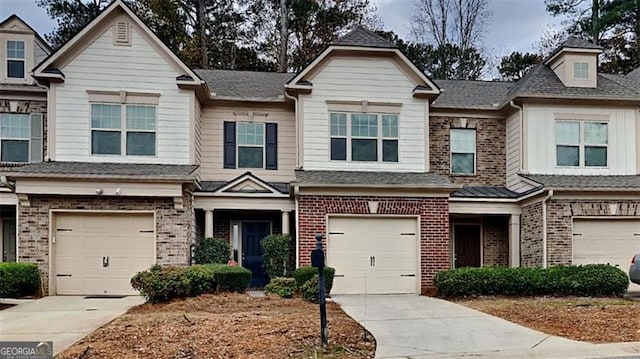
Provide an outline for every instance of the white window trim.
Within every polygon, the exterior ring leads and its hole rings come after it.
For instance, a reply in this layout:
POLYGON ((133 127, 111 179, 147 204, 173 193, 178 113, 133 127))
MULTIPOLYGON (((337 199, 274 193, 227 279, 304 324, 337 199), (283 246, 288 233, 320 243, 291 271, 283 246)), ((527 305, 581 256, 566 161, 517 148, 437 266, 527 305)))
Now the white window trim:
POLYGON ((579 61, 577 61, 573 63, 573 76, 574 80, 586 81, 590 79, 590 66, 589 62, 579 61), (577 76, 578 72, 576 66, 578 66, 579 65, 586 65, 586 77, 581 77, 577 76))
POLYGON ((609 140, 609 121, 603 120, 591 120, 557 119, 554 124, 554 150, 555 158, 554 156, 555 167, 561 169, 608 169, 610 161, 609 140), (579 127, 579 144, 557 143, 557 134, 555 125, 559 122, 578 123, 579 127), (585 142, 584 131, 584 123, 596 123, 605 124, 607 127, 607 144, 589 144, 585 142), (579 150, 579 162, 578 166, 562 166, 558 165, 557 156, 557 146, 578 146, 579 150), (595 147, 606 148, 607 150, 606 166, 586 166, 586 147, 595 147))
POLYGON ((89 102, 89 146, 88 151, 90 156, 95 157, 107 157, 111 158, 116 157, 147 158, 158 158, 158 135, 157 131, 158 125, 158 115, 157 106, 148 104, 142 104, 132 103, 120 104, 105 102, 89 102), (155 130, 142 130, 135 129, 129 130, 127 127, 126 108, 128 105, 135 106, 153 107, 155 112, 155 130), (99 105, 120 106, 121 116, 120 129, 108 128, 94 128, 92 122, 92 105, 99 105), (126 147, 127 143, 127 132, 138 132, 155 133, 154 155, 127 155, 126 147), (120 132, 121 144, 120 154, 94 154, 93 151, 92 135, 94 131, 101 131, 120 132))
POLYGON ((396 164, 401 163, 400 150, 400 118, 399 114, 385 113, 367 113, 357 112, 335 111, 330 111, 328 122, 329 126, 328 153, 329 162, 342 162, 365 163, 373 163, 396 164), (376 161, 356 161, 352 160, 352 139, 377 139, 377 157, 376 161), (352 115, 375 115, 377 119, 377 137, 353 136, 352 133, 352 115), (342 114, 346 114, 346 136, 334 135, 331 134, 331 113, 342 114), (346 160, 331 160, 331 139, 335 139, 342 138, 346 139, 346 160), (398 141, 398 161, 383 161, 383 140, 394 140, 398 141), (397 116, 397 137, 383 137, 382 120, 382 116, 397 116))
POLYGON ((236 122, 236 136, 235 140, 236 148, 236 168, 241 169, 266 169, 266 123, 259 123, 246 121, 236 122), (263 130, 262 134, 262 145, 239 145, 239 133, 238 124, 242 124, 240 123, 256 125, 261 125, 263 130), (245 147, 262 148, 262 167, 241 167, 239 159, 240 159, 239 151, 240 147, 245 147))
POLYGON ((6 61, 5 63, 6 69, 6 73, 5 75, 7 79, 16 80, 23 80, 27 78, 26 58, 27 53, 26 42, 22 40, 12 40, 10 39, 6 41, 5 46, 6 61), (9 57, 9 53, 8 46, 9 42, 20 42, 23 44, 23 48, 24 58, 19 58, 9 57), (13 77, 9 76, 9 61, 22 61, 23 65, 23 71, 24 77, 13 77))
MULTIPOLYGON (((473 128, 449 128, 449 151, 450 157, 449 161, 450 165, 450 174, 454 176, 475 176, 477 173, 477 130, 473 128), (453 172, 453 157, 454 151, 452 149, 451 142, 451 138, 452 130, 461 130, 472 131, 474 135, 474 140, 473 163, 473 172, 465 173, 457 173, 453 172)), ((459 154, 468 154, 468 152, 455 152, 459 154)))
MULTIPOLYGON (((0 115, 19 115, 27 116, 29 120, 28 121, 28 132, 29 134, 27 138, 9 137, 3 137, 0 130, 0 162, 10 164, 20 164, 31 163, 32 156, 31 149, 31 129, 32 115, 35 115, 37 113, 1 113, 0 115), (1 145, 3 140, 27 141, 28 145, 28 156, 26 162, 20 162, 2 161, 2 147, 1 145)), ((41 137, 42 139, 42 132, 41 137)), ((0 117, 1 122, 1 116, 0 117)))

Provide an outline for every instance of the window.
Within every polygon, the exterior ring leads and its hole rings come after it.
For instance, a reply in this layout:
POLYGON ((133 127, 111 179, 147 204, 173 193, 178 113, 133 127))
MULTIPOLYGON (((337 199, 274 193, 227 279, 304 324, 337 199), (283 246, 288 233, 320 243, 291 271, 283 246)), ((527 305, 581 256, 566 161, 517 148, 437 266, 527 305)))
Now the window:
POLYGON ((38 162, 42 160, 42 114, 16 114, 4 113, 0 115, 0 161, 21 163, 32 162, 38 162))
POLYGON ((22 41, 7 41, 7 78, 17 78, 21 79, 25 78, 25 43, 22 41))
POLYGON ((585 80, 589 79, 589 63, 585 62, 574 62, 574 78, 576 79, 580 79, 585 80))
POLYGON ((155 106, 102 104, 91 104, 91 153, 98 155, 120 155, 124 152, 128 155, 145 156, 154 156, 156 152, 155 148, 156 138, 156 111, 155 106), (124 115, 125 121, 122 121, 124 109, 124 115))
POLYGON ((343 161, 398 162, 398 115, 360 114, 330 113, 330 159, 336 161, 343 161))
POLYGON ((475 169, 476 136, 476 131, 473 129, 451 129, 450 132, 451 160, 451 174, 475 174, 475 169))
POLYGON ((586 166, 587 167, 607 167, 607 161, 608 128, 607 123, 597 122, 563 121, 556 121, 556 160, 557 166, 570 167, 586 166))
POLYGON ((238 168, 263 168, 264 160, 265 134, 264 127, 264 123, 251 123, 239 122, 237 125, 237 138, 238 168))

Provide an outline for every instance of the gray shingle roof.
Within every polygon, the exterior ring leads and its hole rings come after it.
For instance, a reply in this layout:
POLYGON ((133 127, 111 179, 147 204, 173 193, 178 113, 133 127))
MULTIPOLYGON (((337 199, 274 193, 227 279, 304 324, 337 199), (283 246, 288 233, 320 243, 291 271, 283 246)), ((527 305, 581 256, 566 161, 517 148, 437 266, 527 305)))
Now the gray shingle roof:
POLYGON ((359 25, 358 27, 336 40, 332 45, 347 46, 369 47, 382 48, 397 48, 390 41, 359 25))
POLYGON ((577 175, 550 175, 528 174, 521 174, 520 176, 534 181, 542 185, 547 188, 554 189, 572 189, 593 190, 597 189, 622 191, 627 190, 640 190, 640 175, 616 175, 612 176, 598 175, 591 176, 577 175))
POLYGON ((433 173, 415 173, 393 172, 376 172, 354 171, 314 171, 298 170, 296 173, 296 179, 291 185, 343 185, 348 186, 367 185, 371 186, 392 185, 407 187, 442 188, 459 188, 459 186, 454 184, 445 176, 433 173))
POLYGON ((209 88, 216 96, 229 97, 269 99, 281 98, 284 102, 284 85, 296 75, 292 73, 262 72, 227 70, 208 70, 196 69, 195 72, 199 76, 206 82, 209 88))
POLYGON ((550 98, 579 99, 629 100, 640 100, 640 88, 634 89, 628 87, 628 84, 622 84, 618 79, 608 75, 598 74, 597 88, 588 88, 566 87, 552 70, 543 64, 538 64, 526 74, 524 78, 517 82, 509 91, 507 100, 519 97, 550 98))
POLYGON ((569 36, 566 40, 557 47, 546 59, 550 59, 553 57, 563 49, 566 48, 572 48, 592 50, 602 50, 602 47, 594 43, 585 40, 575 36, 569 36))
POLYGON ((194 165, 139 164, 121 163, 97 163, 75 162, 42 162, 11 168, 5 168, 6 172, 3 174, 14 177, 86 177, 84 176, 94 177, 151 178, 161 180, 178 180, 182 179, 189 180, 193 178, 194 173, 198 166, 194 165))
POLYGON ((514 86, 514 83, 508 82, 473 81, 459 80, 437 80, 436 83, 441 89, 441 93, 435 100, 432 105, 433 108, 459 108, 496 110, 505 100, 510 88, 514 86))
POLYGON ((474 198, 511 199, 519 197, 519 193, 510 190, 505 187, 493 186, 464 186, 463 188, 451 194, 451 197, 462 198, 474 198))
POLYGON ((637 68, 626 75, 625 77, 633 80, 640 81, 640 67, 637 68))

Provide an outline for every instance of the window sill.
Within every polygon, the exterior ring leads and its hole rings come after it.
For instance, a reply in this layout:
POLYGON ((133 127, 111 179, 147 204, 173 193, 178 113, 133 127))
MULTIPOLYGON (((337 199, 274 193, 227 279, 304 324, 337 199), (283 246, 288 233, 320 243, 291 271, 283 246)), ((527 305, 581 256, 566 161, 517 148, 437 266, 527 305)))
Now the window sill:
POLYGON ((455 177, 474 177, 478 175, 475 173, 450 173, 450 176, 455 177))

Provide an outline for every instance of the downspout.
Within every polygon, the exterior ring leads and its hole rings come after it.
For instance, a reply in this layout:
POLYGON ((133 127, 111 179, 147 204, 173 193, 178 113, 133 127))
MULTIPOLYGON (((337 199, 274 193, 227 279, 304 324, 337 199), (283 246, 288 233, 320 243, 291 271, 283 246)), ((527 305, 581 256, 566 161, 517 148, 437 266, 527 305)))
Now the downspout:
POLYGON ((11 184, 6 176, 0 176, 0 183, 1 183, 6 187, 13 191, 15 190, 15 187, 11 184))
POLYGON ((300 159, 299 150, 300 142, 299 129, 299 112, 298 103, 299 105, 298 99, 296 96, 292 96, 287 93, 286 88, 284 93, 285 97, 294 101, 294 109, 295 113, 294 117, 295 123, 296 137, 295 135, 296 141, 296 169, 299 169, 301 167, 300 163, 301 163, 300 159))
POLYGON ((299 210, 298 191, 298 187, 294 187, 295 215, 295 232, 296 238, 295 242, 296 258, 296 267, 297 269, 300 265, 299 250, 300 250, 299 239, 299 210))
POLYGON ((542 231, 543 236, 542 241, 542 268, 548 268, 547 251, 547 202, 553 195, 553 190, 549 190, 546 196, 542 202, 542 211, 543 223, 542 227, 543 233, 542 231))
POLYGON ((523 107, 515 104, 515 103, 512 99, 509 103, 510 106, 518 110, 519 116, 520 131, 519 132, 520 156, 519 163, 520 161, 519 172, 523 172, 524 170, 524 153, 523 134, 524 130, 523 115, 523 107))

